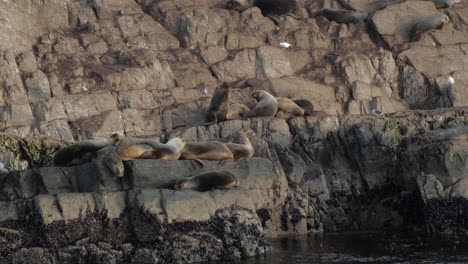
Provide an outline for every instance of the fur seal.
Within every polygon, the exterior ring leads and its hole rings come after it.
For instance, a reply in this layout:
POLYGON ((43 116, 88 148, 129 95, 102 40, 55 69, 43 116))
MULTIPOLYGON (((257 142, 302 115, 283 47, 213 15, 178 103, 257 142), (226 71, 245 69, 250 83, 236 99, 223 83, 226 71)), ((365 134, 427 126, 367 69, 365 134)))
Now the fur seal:
POLYGON ((353 23, 357 23, 361 21, 365 21, 367 19, 368 15, 367 13, 364 13, 353 11, 341 9, 337 9, 323 8, 315 13, 312 17, 323 16, 327 18, 328 20, 337 22, 338 23, 347 23, 345 24, 353 23))
POLYGON ((274 21, 276 25, 282 24, 278 21, 278 17, 289 15, 291 15, 297 19, 301 18, 293 13, 299 9, 299 3, 295 0, 231 0, 226 3, 226 8, 236 10, 241 12, 251 7, 255 6, 259 8, 262 12, 263 16, 268 17, 274 21))
POLYGON ((177 190, 190 189, 195 190, 201 192, 207 191, 215 189, 231 189, 239 187, 239 181, 236 175, 228 171, 209 171, 211 172, 206 172, 187 178, 178 180, 174 187, 177 190))
POLYGON ((436 15, 425 17, 415 21, 415 22, 412 26, 409 33, 410 41, 414 41, 418 39, 419 36, 423 33, 437 29, 442 29, 444 25, 445 24, 449 22, 449 17, 445 14, 436 14, 436 15))
POLYGON ((119 141, 116 144, 117 151, 123 161, 128 160, 139 159, 152 158, 154 150, 159 148, 164 145, 153 139, 141 139, 114 134, 113 137, 119 141))
POLYGON ((296 104, 304 110, 304 114, 308 116, 312 116, 314 112, 314 108, 312 102, 308 101, 310 100, 302 99, 296 99, 294 100, 293 100, 296 104))
POLYGON ((229 93, 230 87, 225 81, 221 86, 218 86, 215 90, 210 102, 210 104, 207 110, 207 121, 213 123, 225 121, 228 110, 229 93))
POLYGON ((276 99, 278 102, 278 110, 283 112, 292 114, 295 116, 304 116, 304 109, 299 106, 292 100, 288 98, 282 97, 276 97, 276 99))
POLYGON ((228 148, 232 152, 234 160, 242 160, 249 159, 253 156, 254 152, 253 146, 252 145, 248 137, 251 136, 255 135, 255 132, 251 129, 250 129, 246 131, 239 131, 239 136, 240 138, 239 143, 225 143, 228 148))
POLYGON ((111 172, 115 175, 119 177, 125 176, 124 175, 124 165, 119 155, 115 146, 108 146, 103 148, 102 148, 95 152, 93 159, 102 161, 111 172))
POLYGON ((163 144, 154 139, 140 139, 128 137, 123 137, 116 135, 120 138, 116 146, 119 154, 122 160, 143 159, 154 159, 171 160, 175 160, 179 159, 186 142, 184 138, 177 137, 170 140, 165 144, 163 144))
POLYGON ((242 119, 243 115, 249 111, 251 109, 249 108, 243 104, 237 103, 234 104, 232 104, 228 107, 228 111, 226 117, 227 120, 238 120, 242 119))
POLYGON ((257 102, 256 106, 245 114, 244 113, 243 119, 253 117, 271 117, 275 116, 275 115, 278 110, 278 103, 275 97, 269 93, 263 90, 257 90, 252 93, 252 96, 257 102))
POLYGON ((84 140, 79 142, 63 148, 59 150, 54 154, 53 161, 54 166, 73 166, 85 163, 90 161, 93 156, 95 152, 102 148, 115 144, 118 141, 112 137, 106 137, 104 138, 100 138, 88 140, 84 140))
POLYGON ((182 151, 186 143, 186 142, 185 138, 177 137, 175 137, 167 142, 166 144, 162 144, 157 148, 153 150, 152 157, 150 158, 165 160, 178 160, 182 153, 182 151))
POLYGON ((431 1, 435 4, 436 8, 451 8, 455 3, 459 3, 462 1, 460 0, 433 0, 431 1))
POLYGON ((224 143, 217 141, 209 141, 207 142, 192 142, 186 143, 182 151, 180 158, 188 160, 195 160, 201 164, 201 165, 206 166, 201 160, 233 160, 233 154, 230 150, 224 143))

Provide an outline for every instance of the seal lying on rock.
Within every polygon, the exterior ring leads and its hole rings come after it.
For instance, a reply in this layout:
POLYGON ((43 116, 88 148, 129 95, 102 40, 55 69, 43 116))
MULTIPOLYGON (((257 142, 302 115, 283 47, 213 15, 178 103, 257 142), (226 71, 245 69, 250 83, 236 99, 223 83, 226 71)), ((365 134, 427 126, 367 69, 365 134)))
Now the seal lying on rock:
POLYGON ((240 142, 238 143, 225 143, 228 148, 232 152, 234 160, 242 160, 249 159, 253 156, 254 152, 253 146, 252 145, 248 137, 251 136, 255 135, 255 132, 251 129, 250 129, 246 131, 241 131, 239 132, 240 142))
POLYGON ((107 137, 105 138, 100 138, 88 140, 84 140, 69 146, 67 146, 59 150, 54 154, 53 161, 54 166, 73 166, 85 163, 90 161, 96 151, 105 147, 110 146, 116 143, 118 141, 112 137, 107 137))
POLYGON ((262 12, 263 16, 271 18, 278 26, 280 23, 277 18, 282 16, 291 15, 296 18, 300 18, 293 14, 294 11, 298 10, 299 6, 298 2, 295 0, 231 0, 227 2, 226 8, 235 10, 239 11, 243 11, 251 7, 255 6, 259 8, 262 12))
POLYGON ((157 148, 153 150, 151 158, 165 160, 178 160, 182 153, 182 151, 186 143, 186 142, 185 138, 177 137, 175 137, 167 142, 166 144, 160 144, 157 148))
POLYGON ((416 41, 422 33, 428 32, 437 29, 442 29, 444 25, 445 24, 449 22, 450 20, 448 16, 444 14, 436 14, 436 15, 425 17, 416 21, 412 26, 409 33, 410 41, 416 41))
POLYGON ((177 137, 170 140, 165 144, 160 143, 153 139, 139 139, 127 137, 119 137, 119 140, 117 144, 117 150, 122 160, 143 159, 153 159, 172 160, 178 160, 186 143, 184 138, 177 137))
POLYGON ((113 137, 119 141, 116 144, 117 151, 119 154, 122 160, 129 160, 138 159, 153 158, 153 151, 163 145, 157 141, 153 139, 141 139, 123 136, 118 134, 114 134, 113 137))
POLYGON ((115 146, 108 146, 103 148, 102 148, 95 152, 93 159, 102 161, 111 172, 113 174, 119 177, 125 176, 124 175, 124 165, 119 155, 115 146))
POLYGON ((231 189, 239 187, 239 181, 237 177, 232 173, 228 171, 213 171, 209 172, 205 172, 185 179, 181 179, 177 181, 174 187, 176 190, 189 189, 195 190, 201 192, 207 191, 215 189, 231 189))
POLYGON ((256 117, 271 117, 275 116, 275 115, 278 110, 278 102, 274 96, 267 92, 263 90, 257 90, 252 93, 252 96, 256 99, 257 103, 255 107, 246 113, 243 117, 245 120, 245 118, 256 117))
POLYGON ((431 1, 435 4, 436 8, 451 8, 455 3, 459 3, 462 1, 460 0, 433 0, 431 1))
POLYGON ((230 87, 226 82, 220 86, 216 88, 210 102, 210 104, 207 110, 207 115, 206 115, 208 122, 214 123, 219 122, 225 121, 228 110, 229 93, 230 87))
POLYGON ((249 108, 243 104, 237 103, 234 104, 232 104, 228 107, 228 111, 226 116, 226 120, 238 120, 242 119, 243 115, 249 111, 251 109, 249 108))
POLYGON ((367 19, 368 15, 367 13, 363 13, 349 10, 323 8, 315 13, 312 17, 323 16, 327 18, 328 20, 337 22, 338 23, 347 23, 345 24, 353 23, 357 23, 361 21, 365 21, 367 19))
POLYGON ((292 100, 288 98, 282 97, 276 97, 276 99, 278 103, 278 110, 287 113, 289 113, 295 116, 304 116, 304 109, 303 109, 299 106, 292 100))
POLYGON ((182 151, 180 158, 188 160, 194 160, 198 162, 205 167, 205 164, 200 160, 230 160, 234 159, 233 154, 230 150, 224 143, 217 141, 210 141, 206 142, 192 142, 186 143, 182 151))
POLYGON ((314 112, 314 108, 312 102, 308 101, 310 100, 302 99, 296 99, 294 100, 293 100, 296 104, 304 110, 304 114, 308 116, 312 116, 314 112))

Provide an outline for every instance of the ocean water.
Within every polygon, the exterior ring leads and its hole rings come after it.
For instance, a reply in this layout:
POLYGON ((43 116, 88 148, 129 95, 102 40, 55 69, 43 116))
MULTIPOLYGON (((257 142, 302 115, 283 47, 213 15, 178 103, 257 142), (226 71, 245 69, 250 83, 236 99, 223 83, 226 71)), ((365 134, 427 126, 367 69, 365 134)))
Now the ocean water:
POLYGON ((468 264, 468 245, 454 237, 441 238, 420 236, 413 234, 383 234, 379 233, 349 234, 328 234, 319 236, 279 238, 269 240, 271 251, 264 255, 236 261, 215 262, 225 264, 243 263, 248 264, 303 264, 359 263, 398 264, 434 264, 439 263, 450 264, 461 263, 468 264))

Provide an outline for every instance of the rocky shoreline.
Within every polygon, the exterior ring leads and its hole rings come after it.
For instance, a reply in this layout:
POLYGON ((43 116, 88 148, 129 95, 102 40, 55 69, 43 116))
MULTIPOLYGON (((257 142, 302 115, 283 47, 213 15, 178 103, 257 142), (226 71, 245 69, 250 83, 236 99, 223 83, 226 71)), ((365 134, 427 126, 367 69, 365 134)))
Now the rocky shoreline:
POLYGON ((193 140, 225 139, 243 127, 251 127, 259 136, 252 141, 257 154, 249 161, 226 162, 222 166, 216 161, 208 162, 205 169, 193 161, 138 160, 125 162, 125 177, 116 179, 99 161, 69 168, 47 167, 9 173, 0 178, 1 238, 0 249, 5 263, 21 263, 22 259, 35 258, 51 263, 121 263, 125 261, 139 263, 183 263, 252 256, 269 250, 265 238, 288 234, 306 234, 331 231, 407 230, 412 231, 425 231, 427 226, 432 233, 465 235, 467 231, 466 215, 468 203, 465 191, 468 136, 467 107, 426 111, 415 111, 383 117, 354 117, 295 118, 286 123, 283 119, 256 119, 245 121, 230 121, 205 127, 194 127, 193 132, 187 129, 185 135, 193 140), (221 168, 232 171, 240 177, 241 187, 236 190, 219 190, 202 193, 191 191, 173 191, 172 186, 175 181, 197 172, 221 168), (290 129, 277 130, 273 129, 278 121, 290 129))
POLYGON ((302 19, 282 16, 278 27, 256 7, 240 12, 225 9, 226 0, 41 0, 0 1, 0 85, 0 163, 0 208, 0 264, 26 263, 183 263, 252 256, 269 250, 265 239, 284 235, 299 235, 334 231, 407 230, 466 237, 468 226, 468 179, 468 98, 466 64, 468 4, 463 2, 448 8, 436 8, 432 1, 299 0, 302 19), (254 130, 257 135, 251 140, 256 153, 251 160, 225 163, 207 162, 206 169, 192 161, 137 160, 125 162, 125 176, 117 179, 98 161, 72 167, 51 167, 52 153, 71 142, 118 133, 128 136, 166 138, 183 135, 188 141, 227 140, 245 127, 254 130), (230 103, 242 103, 251 108, 255 103, 251 96, 252 91, 262 89, 276 96, 311 101, 314 109, 313 116, 235 120, 206 126, 205 113, 215 88, 223 82, 240 84, 230 88, 230 103), (237 173, 241 183, 238 190, 218 190, 204 193, 172 190, 176 180, 210 169, 227 169, 237 173), (369 14, 365 22, 342 24, 312 15, 323 8, 346 8, 369 14), (423 34, 418 40, 410 41, 409 34, 414 21, 440 13, 447 15, 451 20, 440 29, 423 34), (290 43, 290 48, 281 47, 282 42, 290 43))

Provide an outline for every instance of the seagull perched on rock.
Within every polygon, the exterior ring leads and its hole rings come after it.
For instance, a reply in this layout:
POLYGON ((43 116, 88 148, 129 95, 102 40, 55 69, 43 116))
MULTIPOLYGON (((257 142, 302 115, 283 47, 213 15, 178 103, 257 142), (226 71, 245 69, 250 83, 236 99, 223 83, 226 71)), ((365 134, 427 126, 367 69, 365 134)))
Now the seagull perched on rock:
POLYGON ((289 48, 293 46, 292 45, 286 42, 281 42, 279 43, 281 47, 285 48, 289 48))
POLYGON ((381 112, 375 109, 371 109, 370 114, 373 115, 378 116, 382 116, 385 115, 381 112))
POLYGON ((0 173, 7 173, 10 172, 6 169, 4 164, 0 162, 0 173))
POLYGON ((455 82, 454 78, 451 76, 449 76, 448 79, 448 83, 451 85, 453 85, 455 82))
POLYGON ((199 84, 196 88, 196 89, 198 88, 200 94, 203 95, 204 95, 208 94, 208 90, 206 88, 205 82, 204 84, 203 82, 199 84))

